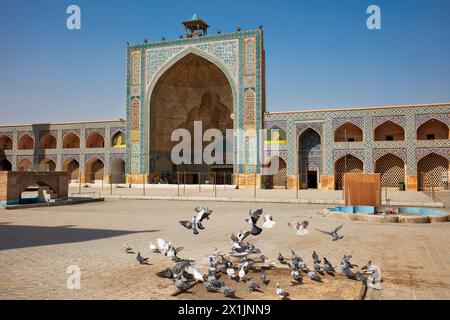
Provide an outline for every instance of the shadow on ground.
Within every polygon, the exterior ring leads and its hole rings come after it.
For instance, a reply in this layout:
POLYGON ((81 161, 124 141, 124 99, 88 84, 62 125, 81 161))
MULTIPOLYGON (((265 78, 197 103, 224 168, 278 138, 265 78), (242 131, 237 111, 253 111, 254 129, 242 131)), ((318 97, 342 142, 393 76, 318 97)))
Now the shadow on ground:
POLYGON ((146 230, 138 231, 116 230, 89 229, 79 228, 75 228, 71 226, 58 226, 54 227, 40 226, 32 226, 16 225, 0 224, 0 250, 5 250, 32 247, 68 243, 88 241, 97 239, 115 237, 129 234, 158 232, 160 230, 146 230))

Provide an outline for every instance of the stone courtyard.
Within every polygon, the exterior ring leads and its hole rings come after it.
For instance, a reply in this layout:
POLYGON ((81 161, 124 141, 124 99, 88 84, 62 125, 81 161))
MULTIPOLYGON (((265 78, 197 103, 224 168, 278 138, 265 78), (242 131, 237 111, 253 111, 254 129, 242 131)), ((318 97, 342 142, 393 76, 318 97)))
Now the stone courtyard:
MULTIPOLYGON (((195 202, 172 201, 107 200, 102 203, 69 206, 62 208, 40 208, 9 211, 0 209, 0 299, 221 299, 223 295, 207 293, 200 285, 188 293, 174 297, 169 294, 174 290, 170 280, 157 278, 154 273, 172 265, 167 257, 151 253, 149 249, 149 242, 161 238, 172 241, 176 246, 185 246, 179 257, 195 259, 198 264, 207 264, 206 256, 216 249, 228 253, 230 245, 230 234, 247 228, 244 219, 248 214, 248 210, 261 207, 274 216, 275 227, 250 240, 274 261, 279 252, 290 258, 290 250, 295 250, 310 266, 312 250, 316 250, 321 258, 325 256, 337 266, 344 254, 353 255, 352 261, 361 266, 371 260, 382 268, 382 291, 368 291, 366 299, 450 299, 450 279, 447 275, 450 264, 450 223, 422 224, 384 224, 355 221, 345 221, 321 216, 321 212, 327 206, 307 204, 239 203, 209 202, 204 204, 215 212, 205 224, 206 229, 197 236, 179 226, 178 221, 187 219, 192 215, 195 202), (67 268, 71 265, 78 265, 81 269, 81 290, 66 289, 67 268), (304 237, 298 237, 286 222, 298 219, 308 220, 310 233, 304 237), (121 249, 124 242, 150 259, 150 265, 138 265, 134 255, 124 253, 121 249), (343 239, 336 242, 314 229, 331 230, 341 223, 343 239)), ((339 270, 336 279, 324 278, 324 283, 316 284, 305 281, 304 285, 296 287, 290 286, 289 278, 281 277, 282 270, 276 269, 271 282, 263 293, 249 293, 241 282, 230 284, 244 299, 276 299, 274 286, 278 280, 291 294, 292 299, 357 299, 360 288, 359 283, 343 278, 339 270)), ((250 276, 259 282, 256 274, 250 276)))

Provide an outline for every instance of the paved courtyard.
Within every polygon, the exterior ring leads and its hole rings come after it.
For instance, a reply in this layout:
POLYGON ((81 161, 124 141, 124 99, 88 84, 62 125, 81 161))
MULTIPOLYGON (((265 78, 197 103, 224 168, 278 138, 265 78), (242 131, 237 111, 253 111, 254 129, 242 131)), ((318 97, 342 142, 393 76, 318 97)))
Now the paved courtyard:
MULTIPOLYGON (((250 240, 273 260, 280 251, 289 258, 292 249, 302 256, 307 264, 311 264, 311 252, 316 250, 321 258, 325 256, 337 266, 343 254, 352 254, 354 263, 362 265, 371 260, 382 268, 383 276, 382 291, 369 292, 368 299, 450 299, 450 277, 447 276, 450 268, 450 223, 422 224, 383 224, 355 221, 346 221, 323 217, 320 213, 325 206, 317 205, 226 203, 203 203, 214 210, 210 220, 205 222, 206 230, 195 236, 179 225, 177 221, 190 218, 195 202, 170 201, 108 200, 104 202, 70 206, 7 211, 0 209, 0 299, 202 299, 223 298, 220 294, 206 294, 202 287, 190 293, 173 297, 170 281, 155 277, 155 273, 171 265, 166 257, 151 253, 148 248, 149 242, 161 238, 172 241, 175 245, 186 247, 179 256, 194 259, 199 263, 206 264, 205 256, 213 252, 215 247, 227 253, 230 245, 229 234, 247 228, 244 220, 250 208, 262 207, 266 212, 271 213, 277 223, 275 227, 250 240), (82 273, 80 290, 67 290, 66 285, 67 276, 66 268, 71 265, 79 265, 82 273), (286 223, 295 219, 305 219, 310 221, 310 234, 300 238, 286 223), (135 256, 122 253, 121 248, 125 242, 150 259, 151 266, 139 265, 135 260, 135 256), (342 223, 344 239, 333 243, 328 236, 313 229, 330 230, 342 223)), ((283 282, 286 289, 292 293, 292 299, 347 299, 358 298, 356 283, 338 276, 336 280, 327 279, 323 284, 306 283, 304 289, 290 288, 287 280, 283 282)), ((277 280, 275 277, 264 293, 245 293, 244 297, 250 299, 275 299, 274 287, 277 280)), ((245 291, 245 287, 236 285, 239 293, 245 291)))

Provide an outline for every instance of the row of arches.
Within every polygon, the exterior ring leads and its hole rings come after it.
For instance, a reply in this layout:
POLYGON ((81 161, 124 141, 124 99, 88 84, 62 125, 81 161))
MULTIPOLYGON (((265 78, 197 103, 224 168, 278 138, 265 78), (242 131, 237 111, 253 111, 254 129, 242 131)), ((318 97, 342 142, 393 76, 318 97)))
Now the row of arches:
MULTIPOLYGON (((104 162, 96 157, 94 157, 86 161, 85 166, 85 172, 83 175, 87 183, 94 183, 103 180, 104 176, 104 162)), ((110 175, 111 183, 117 184, 120 183, 125 183, 125 161, 119 157, 110 162, 110 175)), ((62 170, 68 172, 72 181, 80 179, 80 168, 79 161, 70 157, 62 163, 62 170)), ((51 171, 56 171, 56 165, 55 161, 49 158, 45 158, 39 162, 39 170, 53 172, 51 171)), ((17 171, 29 171, 33 169, 33 163, 28 159, 22 159, 17 165, 17 171)), ((0 171, 12 171, 12 164, 6 159, 2 159, 0 162, 0 171)))
MULTIPOLYGON (((96 131, 87 136, 85 147, 88 148, 104 148, 105 144, 103 135, 96 131)), ((65 149, 75 149, 80 148, 80 137, 72 131, 64 136, 62 146, 65 149)), ((41 150, 50 149, 57 149, 57 141, 54 135, 50 133, 45 133, 39 140, 39 146, 41 150)), ((18 150, 31 150, 35 148, 35 139, 28 134, 24 134, 18 141, 18 150)), ((111 147, 116 148, 121 148, 125 147, 125 136, 123 132, 119 131, 111 137, 111 147)), ((0 136, 0 150, 12 150, 13 146, 13 143, 11 138, 5 135, 0 136)))
MULTIPOLYGON (((449 161, 444 157, 435 153, 431 153, 418 161, 417 166, 418 190, 422 190, 427 187, 446 188, 447 181, 445 177, 448 171, 449 161)), ((384 187, 398 189, 400 182, 405 183, 406 175, 405 162, 398 156, 388 153, 375 161, 374 168, 374 172, 381 174, 381 186, 384 187)), ((336 160, 334 164, 334 170, 335 190, 342 190, 344 182, 344 173, 364 173, 364 162, 353 155, 348 154, 336 160)), ((280 157, 276 157, 279 164, 279 170, 274 174, 266 177, 265 182, 267 188, 285 188, 287 185, 287 180, 286 161, 280 157)), ((306 172, 308 188, 317 188, 319 173, 317 167, 307 168, 306 172), (312 179, 317 179, 317 182, 311 182, 312 179)), ((273 159, 264 166, 270 167, 274 159, 273 159)))
MULTIPOLYGON (((418 140, 432 140, 449 139, 449 127, 444 123, 436 119, 430 119, 418 128, 416 138, 418 140)), ((374 141, 400 141, 405 140, 405 129, 397 123, 391 121, 387 121, 374 128, 374 141)), ((359 142, 363 141, 364 135, 362 129, 356 125, 350 122, 345 122, 334 131, 334 142, 359 142)), ((286 141, 286 134, 284 130, 278 127, 273 127, 268 131, 267 143, 273 143, 279 141, 283 145, 286 141), (272 134, 272 132, 277 132, 277 134, 272 134)))

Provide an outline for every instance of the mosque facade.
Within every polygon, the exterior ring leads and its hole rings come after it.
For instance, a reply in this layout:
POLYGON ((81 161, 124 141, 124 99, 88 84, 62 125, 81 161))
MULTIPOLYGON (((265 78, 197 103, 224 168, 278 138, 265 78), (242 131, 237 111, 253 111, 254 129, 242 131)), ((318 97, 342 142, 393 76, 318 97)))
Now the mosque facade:
MULTIPOLYGON (((208 24, 195 15, 183 23, 186 33, 177 39, 127 45, 126 104, 126 120, 10 126, 0 126, 0 170, 66 170, 70 172, 72 180, 87 183, 102 181, 106 183, 176 183, 177 172, 187 172, 189 182, 194 184, 197 173, 214 173, 218 176, 230 176, 229 182, 243 187, 255 185, 264 188, 301 188, 335 190, 342 189, 345 172, 381 173, 383 187, 420 190, 428 186, 447 189, 450 155, 450 103, 300 111, 296 112, 266 112, 265 91, 265 54, 262 28, 208 35, 208 24), (181 127, 194 135, 196 121, 201 123, 201 133, 214 128, 225 136, 230 130, 233 134, 225 143, 232 151, 231 160, 217 164, 174 164, 170 153, 178 142, 172 140, 172 133, 181 127), (276 161, 279 165, 275 173, 266 175, 264 170, 276 161)), ((209 143, 200 141, 203 148, 209 143)))

